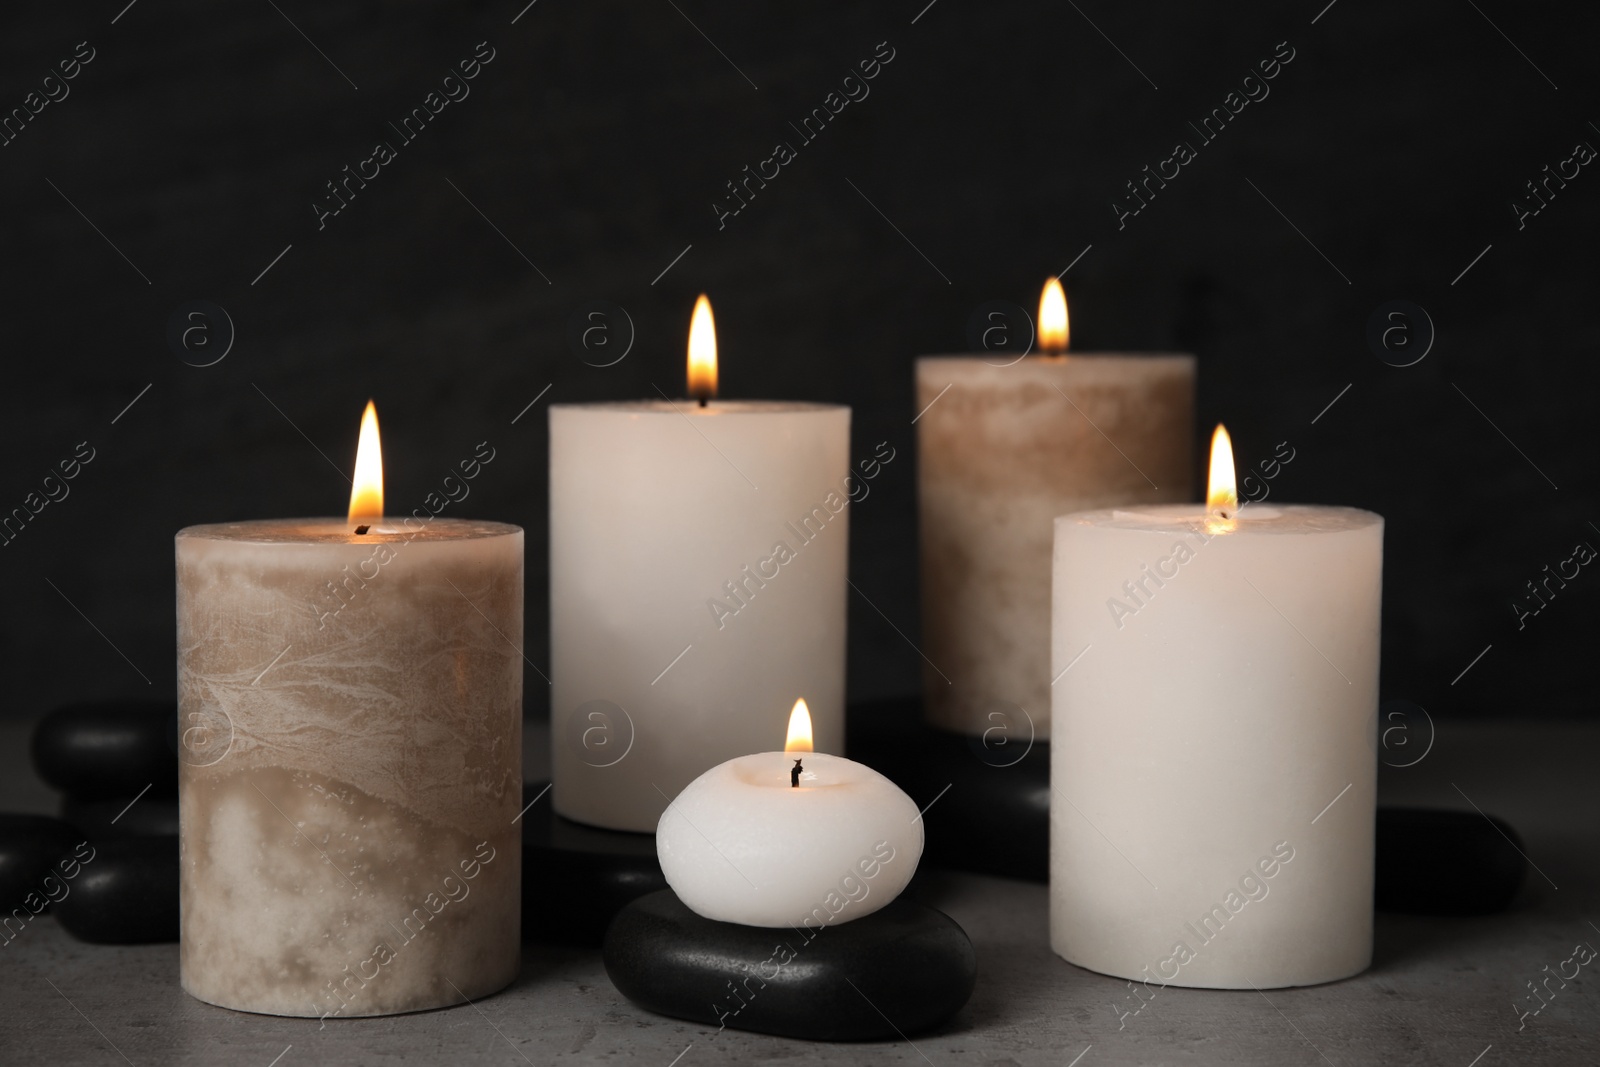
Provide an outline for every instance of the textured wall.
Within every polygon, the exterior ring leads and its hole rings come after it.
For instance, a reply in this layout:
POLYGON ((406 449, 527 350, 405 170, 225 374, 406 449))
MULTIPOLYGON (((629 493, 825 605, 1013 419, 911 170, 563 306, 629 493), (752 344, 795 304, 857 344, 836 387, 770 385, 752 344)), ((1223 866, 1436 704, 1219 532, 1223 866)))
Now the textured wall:
POLYGON ((1166 4, 734 4, 508 3, 111 3, 11 13, 0 41, 0 108, 39 108, 0 145, 5 377, 0 509, 63 490, 0 550, 0 654, 8 679, 4 714, 31 715, 64 698, 173 692, 172 532, 193 522, 342 511, 362 402, 375 396, 383 419, 391 510, 413 506, 484 439, 497 455, 453 513, 517 522, 528 529, 528 656, 546 667, 546 402, 680 393, 684 330, 698 290, 716 302, 727 396, 847 401, 855 407, 855 453, 889 440, 899 451, 853 516, 850 690, 859 697, 911 692, 917 684, 912 357, 963 348, 970 311, 992 298, 1032 305, 1041 279, 1065 268, 1078 348, 1190 349, 1200 356, 1200 426, 1226 418, 1244 461, 1290 441, 1297 457, 1273 481, 1274 499, 1359 505, 1387 515, 1384 689, 1440 716, 1591 714, 1585 670, 1600 579, 1585 568, 1520 630, 1513 601, 1584 539, 1600 548, 1593 468, 1596 183, 1572 146, 1600 143, 1590 49, 1599 19, 1578 5, 1166 4), (1422 305, 1438 331, 1429 356, 1407 369, 1380 363, 1363 336, 1372 310, 1395 298, 1422 305), (166 336, 173 312, 195 299, 225 307, 238 336, 223 361, 186 366, 166 336), (568 339, 570 318, 594 299, 625 307, 638 337, 620 364, 587 366, 568 339), (837 92, 861 61, 893 56, 812 142, 791 127, 837 92), (737 215, 723 184, 772 156, 782 140, 794 155, 737 215), (1123 184, 1161 166, 1182 139, 1195 153, 1136 215, 1123 184), (377 173, 336 213, 324 185, 347 166, 377 173), (1522 188, 1549 165, 1579 172, 1539 206, 1522 188), (437 113, 411 142, 389 128, 436 93, 437 113), (1210 144, 1188 126, 1232 100, 1240 109, 1210 144), (94 457, 64 486, 43 477, 87 441, 94 457), (1243 80, 1262 61, 1293 54, 1268 83, 1243 80), (474 79, 443 80, 478 55, 474 79), (394 158, 364 164, 385 139, 394 158))

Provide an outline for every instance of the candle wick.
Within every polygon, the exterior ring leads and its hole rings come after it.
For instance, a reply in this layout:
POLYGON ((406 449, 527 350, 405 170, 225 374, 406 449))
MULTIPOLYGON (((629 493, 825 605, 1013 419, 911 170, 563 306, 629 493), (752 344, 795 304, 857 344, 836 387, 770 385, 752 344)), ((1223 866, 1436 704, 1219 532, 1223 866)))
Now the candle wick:
POLYGON ((354 532, 357 535, 364 535, 369 531, 370 527, 366 524, 358 525, 354 532))
POLYGON ((800 774, 802 773, 802 760, 799 758, 795 758, 794 765, 790 772, 791 782, 791 788, 798 788, 800 774))

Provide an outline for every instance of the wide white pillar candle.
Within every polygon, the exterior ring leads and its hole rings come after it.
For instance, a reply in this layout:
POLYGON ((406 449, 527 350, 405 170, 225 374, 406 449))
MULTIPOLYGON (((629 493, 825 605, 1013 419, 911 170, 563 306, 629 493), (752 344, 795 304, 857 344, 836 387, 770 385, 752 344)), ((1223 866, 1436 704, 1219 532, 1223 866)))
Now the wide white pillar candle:
POLYGON ((667 882, 687 907, 708 919, 765 927, 817 927, 848 922, 868 915, 894 900, 911 880, 923 850, 923 825, 916 804, 889 779, 862 764, 840 757, 810 752, 765 752, 739 757, 708 770, 681 792, 662 815, 657 833, 658 856, 667 882))
POLYGON ((1008 364, 997 357, 922 357, 916 367, 922 617, 923 689, 926 720, 935 727, 975 735, 997 728, 1025 741, 1030 719, 1034 737, 1050 737, 1049 571, 1054 518, 1063 513, 1121 504, 1186 500, 1190 497, 1195 363, 1191 355, 1069 354, 1065 356, 1030 356, 1008 364))
POLYGON ((736 756, 764 750, 772 741, 772 722, 752 709, 787 708, 798 691, 808 694, 820 751, 843 751, 848 532, 850 411, 847 407, 804 403, 663 400, 550 407, 550 544, 554 806, 567 818, 612 829, 652 832, 671 799, 705 770, 736 756))
POLYGON ((429 517, 369 521, 357 535, 355 522, 333 519, 248 522, 189 527, 176 535, 181 827, 181 973, 184 989, 202 1000, 233 1009, 294 1016, 355 1016, 438 1008, 490 993, 513 981, 519 966, 521 754, 523 533, 513 525, 429 517))
POLYGON ((1234 521, 1209 520, 1200 504, 1108 510, 1064 516, 1056 520, 1052 643, 1054 671, 1051 832, 1051 937, 1053 950, 1081 967, 1150 984, 1237 988, 1301 985, 1341 979, 1365 969, 1371 959, 1380 609, 1383 519, 1369 512, 1349 508, 1247 505, 1234 521))

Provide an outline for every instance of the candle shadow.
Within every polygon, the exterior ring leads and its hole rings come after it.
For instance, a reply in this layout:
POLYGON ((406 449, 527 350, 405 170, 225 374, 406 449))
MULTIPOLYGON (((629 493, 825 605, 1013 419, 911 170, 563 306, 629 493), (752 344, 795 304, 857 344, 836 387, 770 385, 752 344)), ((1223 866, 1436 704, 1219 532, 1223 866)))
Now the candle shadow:
POLYGON ((1505 912, 1476 916, 1435 916, 1378 912, 1375 917, 1373 961, 1366 974, 1379 975, 1405 970, 1414 964, 1449 956, 1460 958, 1472 954, 1473 947, 1503 940, 1509 922, 1530 910, 1525 906, 1514 906, 1505 912))
POLYGON ((597 955, 596 950, 590 947, 566 946, 531 943, 524 940, 521 951, 521 963, 517 978, 501 993, 512 994, 529 988, 546 986, 551 979, 561 975, 569 975, 593 965, 597 955))

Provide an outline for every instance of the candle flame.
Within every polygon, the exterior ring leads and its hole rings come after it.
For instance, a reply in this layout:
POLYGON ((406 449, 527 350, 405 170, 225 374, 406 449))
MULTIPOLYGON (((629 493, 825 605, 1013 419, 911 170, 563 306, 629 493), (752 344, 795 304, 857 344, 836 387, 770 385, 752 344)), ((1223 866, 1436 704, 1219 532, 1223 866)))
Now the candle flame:
POLYGON ((1223 425, 1219 423, 1214 432, 1211 448, 1207 497, 1207 511, 1214 518, 1232 520, 1237 516, 1239 508, 1234 459, 1230 436, 1223 425))
POLYGON ((348 511, 348 520, 354 522, 360 519, 381 519, 384 513, 383 494, 383 478, 380 437, 375 405, 369 400, 361 421, 355 471, 348 511))
POLYGON ((802 698, 796 701, 791 712, 786 743, 784 752, 813 752, 812 722, 806 701, 802 698))
POLYGON ((698 298, 693 311, 689 332, 687 366, 688 392, 691 397, 702 401, 715 397, 717 390, 717 348, 714 322, 711 306, 706 295, 702 293, 698 298))
POLYGON ((1040 299, 1038 318, 1038 338, 1040 350, 1049 354, 1060 354, 1065 352, 1069 343, 1069 318, 1063 289, 1058 279, 1052 276, 1045 284, 1040 299))

